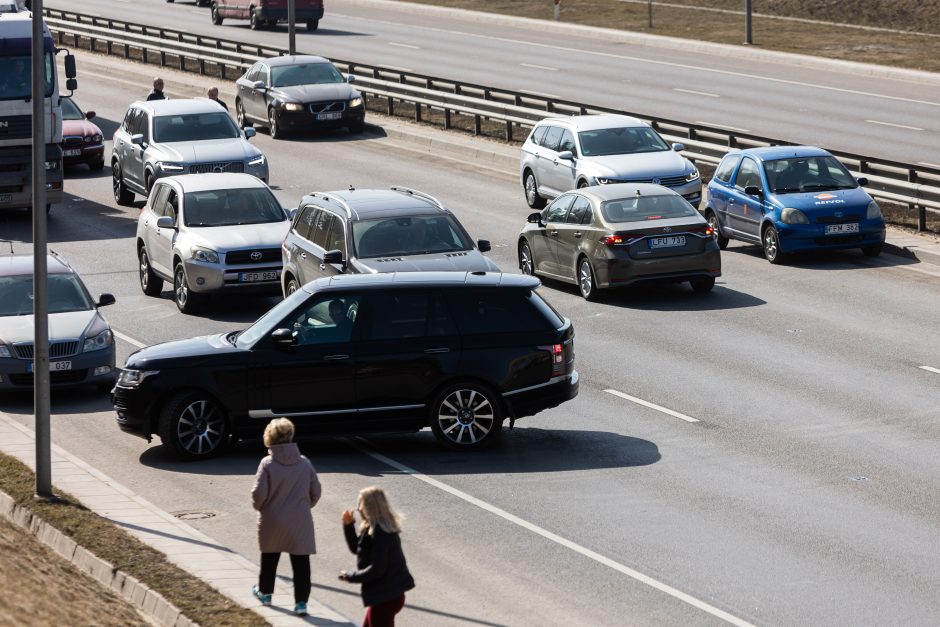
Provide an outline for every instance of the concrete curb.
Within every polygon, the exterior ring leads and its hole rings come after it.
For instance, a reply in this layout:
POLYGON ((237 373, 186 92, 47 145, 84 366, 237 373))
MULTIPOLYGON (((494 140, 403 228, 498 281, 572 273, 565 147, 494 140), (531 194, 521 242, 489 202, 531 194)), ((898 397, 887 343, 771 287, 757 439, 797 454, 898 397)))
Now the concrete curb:
POLYGON ((922 245, 915 243, 893 243, 886 240, 884 251, 885 253, 909 259, 914 259, 922 263, 927 263, 940 266, 940 246, 933 246, 938 250, 928 250, 922 245))
POLYGON ((15 502, 13 498, 0 490, 0 515, 34 535, 37 539, 68 561, 81 571, 121 596, 155 622, 165 627, 191 627, 199 625, 184 616, 182 612, 157 592, 92 553, 31 512, 28 508, 15 502))

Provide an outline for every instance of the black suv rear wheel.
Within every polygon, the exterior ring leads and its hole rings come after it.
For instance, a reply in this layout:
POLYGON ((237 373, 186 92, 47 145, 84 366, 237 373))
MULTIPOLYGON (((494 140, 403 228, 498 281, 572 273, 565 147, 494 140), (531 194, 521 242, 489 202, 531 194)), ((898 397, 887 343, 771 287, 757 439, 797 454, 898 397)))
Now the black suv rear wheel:
POLYGON ((430 424, 435 437, 447 447, 459 450, 470 450, 483 448, 492 444, 500 437, 504 415, 501 399, 490 388, 475 381, 461 381, 443 388, 436 396, 430 408, 430 424))

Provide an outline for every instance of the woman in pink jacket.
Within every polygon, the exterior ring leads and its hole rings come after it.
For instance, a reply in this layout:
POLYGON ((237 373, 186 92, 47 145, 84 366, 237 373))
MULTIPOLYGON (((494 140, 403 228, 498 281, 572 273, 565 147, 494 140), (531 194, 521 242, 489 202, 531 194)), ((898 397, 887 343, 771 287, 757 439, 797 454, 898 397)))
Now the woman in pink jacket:
POLYGON ((309 556, 316 553, 315 536, 311 509, 321 497, 321 486, 316 472, 310 460, 301 454, 297 445, 293 442, 294 424, 285 418, 271 420, 265 429, 263 439, 270 453, 259 464, 252 490, 253 505, 258 512, 258 535, 261 554, 261 569, 258 585, 252 587, 251 592, 264 605, 270 605, 280 553, 289 553, 293 574, 295 605, 294 612, 299 616, 306 615, 311 585, 309 556))

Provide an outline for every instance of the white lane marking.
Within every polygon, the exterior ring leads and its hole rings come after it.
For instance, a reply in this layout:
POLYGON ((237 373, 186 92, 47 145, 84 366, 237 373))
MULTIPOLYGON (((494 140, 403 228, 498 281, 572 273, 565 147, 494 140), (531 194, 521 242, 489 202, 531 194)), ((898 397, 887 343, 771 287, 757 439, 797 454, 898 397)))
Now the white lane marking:
POLYGON ((710 93, 706 92, 691 90, 679 88, 673 88, 674 91, 691 94, 715 98, 720 98, 719 94, 710 93))
POLYGON ((382 67, 385 69, 387 69, 401 72, 405 72, 409 73, 414 72, 414 70, 410 68, 405 68, 393 66, 386 66, 388 65, 382 67))
POLYGON ((539 97, 550 99, 560 99, 561 97, 557 95, 543 93, 534 91, 524 90, 517 90, 521 93, 527 94, 539 97))
POLYGON ((940 374, 940 369, 928 366, 919 366, 920 369, 937 374, 940 374))
POLYGON ((538 65, 536 64, 520 63, 520 66, 525 67, 544 70, 549 71, 558 71, 558 68, 547 66, 538 65))
POLYGON ((940 168, 940 164, 936 164, 927 162, 917 162, 918 165, 922 165, 924 166, 936 168, 940 168))
POLYGON ((925 129, 918 127, 887 122, 868 119, 867 118, 866 122, 873 124, 886 126, 917 131, 924 131, 925 129))
POLYGON ((732 126, 709 122, 701 121, 697 121, 693 123, 706 126, 710 126, 746 133, 751 133, 750 130, 732 126))
POLYGON ((662 592, 729 623, 741 627, 753 627, 753 625, 739 618, 681 591, 564 538, 484 501, 430 477, 370 449, 360 439, 350 441, 353 446, 370 457, 475 506, 573 551, 662 592))
POLYGON ((111 329, 116 337, 138 348, 144 348, 148 345, 118 331, 111 329))
POLYGON ((396 47, 398 47, 417 50, 422 49, 418 46, 411 45, 409 44, 405 44, 394 42, 388 42, 388 45, 396 47))
POLYGON ((606 389, 605 392, 658 411, 691 423, 701 422, 699 420, 675 411, 624 393, 617 390, 610 389, 606 389))

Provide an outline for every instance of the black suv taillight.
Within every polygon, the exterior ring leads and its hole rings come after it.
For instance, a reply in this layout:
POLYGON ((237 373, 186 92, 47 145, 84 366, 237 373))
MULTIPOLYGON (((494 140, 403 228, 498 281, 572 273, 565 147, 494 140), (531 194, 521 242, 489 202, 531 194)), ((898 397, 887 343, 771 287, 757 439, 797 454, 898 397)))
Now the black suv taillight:
POLYGON ((537 349, 549 351, 552 357, 552 377, 563 375, 565 372, 565 354, 564 345, 559 343, 559 344, 540 346, 537 349))

